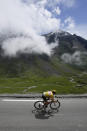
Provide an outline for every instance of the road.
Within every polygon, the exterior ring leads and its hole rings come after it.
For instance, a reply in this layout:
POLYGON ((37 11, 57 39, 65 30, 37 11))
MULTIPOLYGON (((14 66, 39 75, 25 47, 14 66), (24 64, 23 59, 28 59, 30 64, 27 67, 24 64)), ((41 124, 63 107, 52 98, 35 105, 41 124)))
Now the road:
POLYGON ((74 99, 59 99, 61 103, 61 107, 60 107, 59 111, 54 113, 48 114, 47 113, 43 115, 35 112, 33 113, 32 114, 33 106, 34 101, 28 101, 28 98, 26 101, 25 99, 20 101, 20 99, 16 100, 16 99, 10 101, 9 99, 0 99, 0 131, 87 131, 87 99, 76 99, 72 98, 74 99))

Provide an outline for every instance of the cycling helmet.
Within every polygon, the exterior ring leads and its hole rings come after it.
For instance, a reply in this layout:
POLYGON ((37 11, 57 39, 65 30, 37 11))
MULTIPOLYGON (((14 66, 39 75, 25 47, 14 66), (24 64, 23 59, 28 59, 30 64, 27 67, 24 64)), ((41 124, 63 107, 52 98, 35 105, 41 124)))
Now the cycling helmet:
POLYGON ((55 94, 56 94, 56 90, 52 90, 52 93, 55 94))

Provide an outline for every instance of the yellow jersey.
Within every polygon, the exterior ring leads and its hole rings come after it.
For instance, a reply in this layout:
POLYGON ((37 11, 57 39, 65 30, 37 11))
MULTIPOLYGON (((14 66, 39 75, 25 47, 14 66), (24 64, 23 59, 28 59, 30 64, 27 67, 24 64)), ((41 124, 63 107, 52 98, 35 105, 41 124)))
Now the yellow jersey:
POLYGON ((50 98, 54 98, 54 96, 52 92, 53 91, 46 91, 48 92, 44 92, 43 95, 46 97, 50 98))

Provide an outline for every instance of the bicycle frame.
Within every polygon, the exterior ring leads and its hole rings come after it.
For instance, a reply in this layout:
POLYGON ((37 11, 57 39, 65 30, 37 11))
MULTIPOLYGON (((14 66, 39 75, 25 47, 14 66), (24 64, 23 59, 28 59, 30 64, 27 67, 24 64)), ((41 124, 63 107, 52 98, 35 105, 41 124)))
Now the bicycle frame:
POLYGON ((56 103, 54 102, 59 102, 58 99, 57 100, 53 100, 52 102, 52 100, 48 100, 46 103, 44 100, 44 106, 46 104, 48 107, 48 103, 49 104, 53 102, 56 103))

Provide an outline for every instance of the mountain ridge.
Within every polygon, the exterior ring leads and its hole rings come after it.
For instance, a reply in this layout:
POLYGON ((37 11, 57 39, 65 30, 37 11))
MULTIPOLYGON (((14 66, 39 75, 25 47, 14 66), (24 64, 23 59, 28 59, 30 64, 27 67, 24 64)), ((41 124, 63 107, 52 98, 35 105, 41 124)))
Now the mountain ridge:
MULTIPOLYGON (((83 60, 86 61, 87 57, 84 59, 83 55, 84 56, 87 49, 87 41, 84 39, 75 35, 73 35, 66 33, 65 32, 65 36, 64 33, 61 35, 57 35, 59 34, 52 33, 49 35, 44 35, 45 38, 48 43, 49 44, 53 43, 54 45, 56 42, 56 45, 51 56, 49 56, 45 53, 41 54, 33 53, 35 54, 30 54, 26 53, 18 52, 17 57, 11 57, 4 55, 1 46, 0 47, 0 94, 3 93, 7 93, 12 94, 16 93, 17 94, 26 94, 32 92, 38 92, 42 93, 44 91, 49 90, 56 89, 58 94, 78 94, 87 93, 87 63, 85 63, 85 65, 80 64, 79 62, 83 60), (77 44, 78 48, 71 48, 77 44), (80 53, 77 52, 79 51, 80 53), (83 54, 81 53, 84 52, 83 54), (67 61, 64 60, 69 60, 67 61)), ((0 45, 2 45, 2 42, 8 38, 9 38, 8 34, 5 38, 0 37, 0 45)), ((10 35, 11 38, 16 37, 18 36, 10 35)), ((19 36, 22 37, 22 35, 19 36)))
MULTIPOLYGON (((56 41, 57 45, 53 50, 53 54, 50 57, 44 53, 40 55, 36 53, 32 54, 24 53, 18 53, 17 57, 12 57, 4 56, 4 57, 2 56, 3 52, 0 46, 0 50, 0 66, 2 71, 0 71, 1 72, 6 72, 9 76, 10 72, 12 76, 12 73, 16 75, 16 73, 19 74, 28 71, 29 73, 29 71, 34 73, 39 74, 38 71, 39 71, 43 76, 45 71, 47 75, 57 75, 62 73, 60 72, 66 73, 64 72, 68 73, 68 72, 72 73, 72 70, 76 70, 78 65, 74 63, 79 62, 74 60, 70 64, 70 61, 67 62, 63 60, 62 56, 65 54, 67 53, 73 55, 76 51, 85 52, 87 51, 87 40, 76 35, 75 34, 73 35, 67 32, 61 31, 55 31, 57 32, 52 32, 48 34, 45 34, 44 37, 45 37, 48 44, 55 43, 56 41), (65 71, 64 69, 65 67, 65 71), (71 68, 71 72, 70 70, 71 68), (37 71, 35 71, 36 69, 37 71), (63 65, 65 66, 62 66, 63 65)), ((0 45, 3 41, 5 38, 5 40, 9 38, 17 37, 16 35, 8 34, 7 37, 4 38, 4 35, 2 40, 0 36, 0 45)), ((81 64, 81 68, 78 69, 85 70, 81 64)), ((18 35, 21 37, 22 37, 22 34, 18 35)), ((64 59, 66 59, 66 54, 64 57, 64 59)), ((79 55, 78 57, 80 57, 79 55)), ((5 73, 3 74, 5 75, 5 73)))

